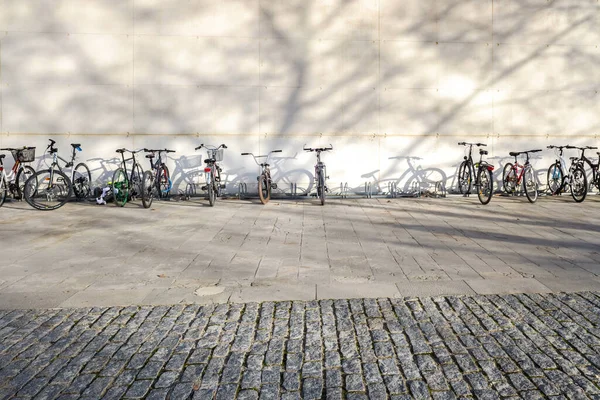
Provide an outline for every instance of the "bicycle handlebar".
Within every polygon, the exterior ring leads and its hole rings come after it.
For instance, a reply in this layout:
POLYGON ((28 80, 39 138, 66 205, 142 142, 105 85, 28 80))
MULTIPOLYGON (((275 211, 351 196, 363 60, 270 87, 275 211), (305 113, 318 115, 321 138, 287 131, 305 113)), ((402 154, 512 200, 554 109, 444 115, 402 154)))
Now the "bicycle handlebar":
POLYGON ((142 151, 144 151, 144 149, 132 150, 131 150, 125 148, 121 148, 116 150, 116 152, 120 153, 125 152, 129 152, 133 154, 138 153, 142 151))
POLYGON ((5 151, 22 150, 26 150, 24 149, 31 150, 37 148, 35 147, 25 147, 25 146, 21 148, 0 148, 0 151, 5 151))
MULTIPOLYGON (((201 145, 195 148, 196 151, 204 147, 208 149, 208 147, 212 147, 213 149, 211 150, 217 150, 221 148, 225 149, 229 148, 224 144, 222 144, 217 147, 214 146, 201 144, 201 145)), ((244 155, 243 153, 242 155, 244 155)))
POLYGON ((165 148, 166 149, 150 149, 144 148, 143 151, 146 152, 161 152, 172 153, 176 152, 174 150, 170 150, 165 148))
POLYGON ((463 142, 459 142, 458 145, 462 145, 465 146, 467 145, 472 146, 474 145, 480 147, 478 146, 483 146, 487 147, 487 144, 481 143, 473 143, 463 142))
POLYGON ((319 152, 333 150, 333 147, 330 143, 330 147, 316 148, 309 148, 303 147, 303 150, 307 151, 314 152, 314 151, 319 152))

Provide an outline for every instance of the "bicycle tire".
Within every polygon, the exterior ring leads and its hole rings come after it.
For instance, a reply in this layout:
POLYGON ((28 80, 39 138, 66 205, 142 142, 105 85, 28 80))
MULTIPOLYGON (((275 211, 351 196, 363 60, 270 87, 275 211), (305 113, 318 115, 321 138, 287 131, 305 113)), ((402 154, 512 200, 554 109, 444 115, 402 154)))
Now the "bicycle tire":
POLYGON ((144 208, 150 208, 153 202, 154 192, 156 188, 153 176, 152 171, 148 170, 144 172, 142 179, 142 192, 141 196, 142 200, 142 204, 144 208))
POLYGON ((535 203, 538 197, 537 183, 535 179, 535 172, 532 166, 528 165, 523 173, 523 178, 522 186, 523 184, 523 189, 527 198, 530 203, 535 203))
POLYGON ((317 194, 320 200, 321 205, 325 205, 325 185, 324 178, 322 174, 323 173, 319 173, 317 182, 317 194))
POLYGON ((89 169, 85 163, 80 163, 75 167, 73 175, 74 177, 72 184, 73 184, 73 191, 77 199, 84 199, 90 196, 91 192, 91 174, 89 169))
POLYGON ((124 171, 123 168, 119 168, 113 173, 112 184, 112 189, 114 202, 116 206, 124 207, 127 202, 129 198, 129 180, 124 171))
POLYGON ((136 162, 133 166, 131 178, 129 200, 134 200, 141 196, 142 190, 142 186, 143 170, 140 164, 136 162))
POLYGON ((213 179, 211 179, 210 183, 207 184, 208 188, 207 186, 209 204, 212 208, 215 204, 216 200, 216 192, 213 179))
POLYGON ((506 194, 511 194, 516 191, 517 177, 512 163, 506 163, 503 170, 503 188, 506 194))
POLYGON ((481 204, 486 205, 490 202, 493 192, 493 186, 492 175, 491 171, 484 167, 480 167, 478 170, 478 174, 476 182, 477 188, 477 193, 481 204))
POLYGON ((23 188, 27 180, 34 174, 35 174, 35 170, 31 167, 25 164, 18 172, 15 179, 15 183, 16 195, 15 199, 23 199, 23 188), (26 175, 23 177, 24 173, 26 175))
POLYGON ((465 194, 470 193, 472 180, 471 173, 471 169, 468 160, 464 160, 461 164, 459 168, 458 177, 458 188, 461 194, 465 194))
POLYGON ((50 211, 55 210, 63 206, 71 197, 73 192, 73 188, 69 178, 64 173, 59 170, 40 170, 26 180, 23 191, 23 196, 26 202, 35 209, 43 211, 50 211), (50 197, 55 198, 55 203, 51 205, 43 202, 43 198, 48 202, 52 201, 50 197), (45 174, 49 174, 46 178, 45 174))
POLYGON ((579 203, 584 201, 586 197, 587 193, 587 177, 585 171, 581 165, 576 166, 570 179, 571 193, 572 197, 575 201, 579 203), (575 182, 577 179, 577 183, 575 182))
POLYGON ((157 177, 155 181, 156 183, 159 198, 165 198, 169 196, 172 186, 172 182, 170 178, 170 173, 168 167, 163 163, 159 168, 157 177))
POLYGON ((270 185, 265 174, 261 174, 258 180, 258 193, 260 200, 262 204, 266 204, 269 202, 271 195, 270 185))
POLYGON ((0 181, 0 208, 4 204, 8 193, 8 185, 4 176, 2 173, 2 177, 0 181))
POLYGON ((548 189, 552 195, 559 195, 564 185, 564 181, 565 179, 560 162, 555 162, 549 167, 547 175, 547 181, 548 189))

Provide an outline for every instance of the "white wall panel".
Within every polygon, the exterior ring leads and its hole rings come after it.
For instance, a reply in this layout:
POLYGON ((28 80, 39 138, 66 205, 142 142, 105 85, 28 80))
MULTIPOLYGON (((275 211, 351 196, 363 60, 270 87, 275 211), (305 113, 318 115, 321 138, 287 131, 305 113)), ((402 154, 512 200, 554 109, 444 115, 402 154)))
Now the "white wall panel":
MULTIPOLYGON (((368 180, 379 179, 386 184, 405 175, 410 166, 403 156, 423 157, 412 164, 429 170, 438 164, 451 181, 463 150, 455 142, 474 139, 489 142, 490 159, 501 166, 508 151, 566 141, 594 145, 600 128, 600 48, 600 2, 594 0, 469 0, 88 0, 0 0, 0 143, 27 140, 43 146, 47 132, 61 140, 87 142, 85 155, 113 157, 116 146, 175 146, 179 153, 170 163, 175 170, 181 157, 195 156, 192 148, 203 142, 226 142, 230 147, 225 163, 232 179, 254 179, 257 168, 238 153, 280 147, 285 151, 277 165, 280 178, 289 170, 312 171, 315 157, 297 151, 304 145, 334 144, 335 152, 325 155, 332 182, 345 181, 357 189, 368 180)), ((302 171, 295 179, 307 178, 302 171)))
POLYGON ((132 132, 132 108, 133 104, 132 91, 130 87, 118 85, 89 86, 83 85, 41 84, 9 84, 2 87, 2 100, 3 131, 14 133, 56 133, 60 134, 75 133, 97 134, 110 133, 122 133, 132 132))
POLYGON ((258 36, 259 7, 258 0, 159 0, 135 0, 135 34, 160 35, 224 36, 253 37, 258 36))
POLYGON ((133 0, 26 0, 0 0, 0 31, 29 32, 59 32, 82 33, 111 34, 127 34, 132 33, 133 5, 133 0))
POLYGON ((104 85, 113 84, 131 84, 132 53, 133 43, 132 38, 125 35, 48 34, 32 33, 10 33, 2 39, 2 72, 3 80, 8 83, 42 82, 48 83, 104 85))

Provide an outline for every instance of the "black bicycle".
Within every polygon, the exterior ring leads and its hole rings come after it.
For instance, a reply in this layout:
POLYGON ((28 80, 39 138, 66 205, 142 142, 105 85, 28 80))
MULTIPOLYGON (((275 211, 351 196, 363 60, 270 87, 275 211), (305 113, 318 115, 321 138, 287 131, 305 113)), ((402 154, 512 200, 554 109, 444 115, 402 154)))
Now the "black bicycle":
POLYGON ((458 173, 458 188, 461 194, 470 194, 471 192, 473 177, 477 176, 476 175, 476 171, 475 164, 472 157, 472 152, 473 146, 481 147, 483 146, 487 146, 487 144, 479 143, 475 143, 459 142, 458 145, 469 146, 468 156, 464 156, 464 161, 460 165, 458 173))
POLYGON ((174 150, 164 149, 148 149, 144 148, 143 150, 148 153, 145 157, 150 161, 150 169, 144 172, 142 179, 142 186, 141 190, 142 196, 142 203, 145 208, 150 208, 154 198, 160 199, 168 197, 171 189, 172 185, 168 168, 162 159, 162 153, 174 153, 174 150))
POLYGON ((549 167, 547 177, 548 189, 552 195, 558 195, 569 186, 572 197, 576 202, 584 202, 588 190, 587 177, 584 168, 584 161, 577 157, 570 157, 571 164, 568 168, 563 154, 565 149, 582 149, 582 156, 586 148, 578 148, 570 145, 562 146, 555 146, 551 145, 546 148, 554 149, 558 157, 553 164, 549 167))
POLYGON ((142 149, 133 151, 122 148, 115 151, 121 154, 122 159, 121 166, 114 172, 111 186, 115 205, 122 207, 129 201, 134 200, 142 194, 142 168, 135 158, 135 154, 143 151, 142 149), (127 162, 132 160, 132 165, 130 174, 127 169, 127 162), (131 153, 131 157, 126 159, 124 155, 125 151, 131 153))
POLYGON ((334 149, 330 143, 330 147, 316 148, 308 148, 304 147, 303 150, 310 152, 317 152, 317 163, 315 166, 315 180, 317 191, 317 197, 319 198, 321 205, 325 204, 326 193, 328 189, 326 185, 326 179, 328 179, 326 172, 326 168, 325 164, 321 160, 321 152, 328 151, 334 149))
MULTIPOLYGON (((600 192, 600 178, 599 167, 600 159, 598 163, 593 163, 590 159, 585 156, 585 150, 596 150, 599 148, 592 146, 578 147, 570 146, 566 148, 574 149, 573 148, 577 149, 581 151, 581 153, 578 159, 583 166, 584 163, 588 165, 592 171, 591 180, 589 180, 588 191, 592 191, 591 190, 594 185, 600 192)), ((595 153, 600 157, 600 151, 595 153)))
POLYGON ((262 155, 256 156, 252 153, 241 153, 241 155, 252 155, 255 161, 261 168, 261 174, 257 177, 258 185, 258 193, 260 200, 262 204, 266 204, 270 200, 272 192, 272 189, 277 189, 277 184, 272 181, 268 160, 270 155, 273 153, 281 153, 283 150, 273 150, 266 155, 262 155), (266 158, 265 162, 259 162, 259 158, 266 158))
POLYGON ((45 150, 52 156, 52 162, 48 169, 38 171, 25 182, 24 193, 24 197, 28 204, 39 210, 54 210, 61 207, 68 201, 73 193, 77 199, 84 199, 90 196, 91 192, 91 174, 89 169, 85 163, 79 163, 73 168, 74 163, 78 152, 82 151, 80 143, 72 143, 72 154, 69 162, 58 155, 58 149, 53 146, 57 143, 50 138, 50 143, 45 150), (71 168, 70 178, 63 169, 71 168), (60 165, 59 161, 64 162, 63 166, 60 165))

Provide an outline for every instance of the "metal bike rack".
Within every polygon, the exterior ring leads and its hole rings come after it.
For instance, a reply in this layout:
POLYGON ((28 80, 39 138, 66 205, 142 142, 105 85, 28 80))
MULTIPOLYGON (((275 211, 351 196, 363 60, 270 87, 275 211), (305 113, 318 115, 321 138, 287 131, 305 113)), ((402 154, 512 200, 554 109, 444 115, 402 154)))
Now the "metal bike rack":
POLYGON ((346 182, 341 182, 340 185, 340 194, 341 198, 347 198, 348 196, 348 190, 349 192, 348 183, 346 182))
POLYGON ((295 199, 297 196, 297 184, 295 183, 290 183, 291 197, 295 199))
POLYGON ((372 187, 371 182, 365 182, 365 193, 367 198, 372 198, 372 187))
POLYGON ((388 185, 388 189, 389 195, 390 197, 394 198, 398 197, 397 182, 390 182, 388 185))
POLYGON ((412 183, 412 190, 416 195, 416 197, 421 197, 421 186, 420 182, 416 181, 412 183))
POLYGON ((443 181, 437 181, 435 187, 435 191, 434 193, 435 197, 441 197, 445 198, 447 195, 447 193, 445 185, 443 181))
POLYGON ((247 184, 243 182, 240 182, 238 185, 238 198, 241 199, 247 194, 247 184))

